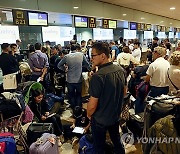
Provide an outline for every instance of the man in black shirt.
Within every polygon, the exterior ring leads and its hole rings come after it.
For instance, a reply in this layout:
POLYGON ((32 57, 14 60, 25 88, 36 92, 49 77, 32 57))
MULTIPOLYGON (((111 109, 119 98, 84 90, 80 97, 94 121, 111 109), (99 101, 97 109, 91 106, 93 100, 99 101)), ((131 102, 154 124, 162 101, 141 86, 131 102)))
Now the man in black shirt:
POLYGON ((10 54, 9 55, 10 45, 8 43, 4 43, 1 45, 2 53, 0 56, 0 67, 2 70, 3 76, 9 74, 15 73, 16 75, 17 83, 20 83, 21 77, 20 79, 19 71, 19 67, 18 63, 15 58, 15 57, 10 54))
POLYGON ((92 135, 93 135, 96 154, 104 154, 106 135, 106 133, 108 130, 112 141, 114 145, 115 153, 118 154, 126 154, 120 140, 119 127, 119 119, 121 111, 125 90, 126 81, 125 77, 125 73, 121 67, 113 64, 109 59, 110 51, 105 43, 97 43, 92 46, 92 54, 91 52, 92 62, 93 66, 98 66, 98 71, 92 77, 90 84, 90 100, 88 103, 87 112, 88 116, 91 120, 92 135))
POLYGON ((149 52, 147 56, 147 58, 149 62, 153 62, 152 55, 153 51, 154 53, 154 48, 158 46, 159 37, 158 39, 158 37, 154 37, 153 40, 152 44, 148 47, 152 50, 150 51, 149 52))
POLYGON ((18 63, 15 58, 14 56, 13 58, 13 56, 9 54, 10 47, 8 43, 4 43, 1 45, 2 53, 0 56, 0 67, 2 70, 3 76, 9 74, 15 73, 19 71, 19 68, 18 63))

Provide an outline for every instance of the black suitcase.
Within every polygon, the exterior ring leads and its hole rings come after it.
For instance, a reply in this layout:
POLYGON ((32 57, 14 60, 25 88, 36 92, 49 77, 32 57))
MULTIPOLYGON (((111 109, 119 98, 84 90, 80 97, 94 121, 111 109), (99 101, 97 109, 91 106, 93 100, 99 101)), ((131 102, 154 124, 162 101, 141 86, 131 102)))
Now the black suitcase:
POLYGON ((27 132, 27 141, 29 146, 39 138, 41 137, 43 133, 48 133, 52 134, 54 133, 53 124, 51 123, 33 123, 31 124, 30 124, 28 128, 26 134, 27 132))
POLYGON ((134 134, 134 137, 141 137, 143 133, 144 123, 144 112, 141 113, 130 115, 129 121, 127 121, 127 126, 130 131, 134 134))

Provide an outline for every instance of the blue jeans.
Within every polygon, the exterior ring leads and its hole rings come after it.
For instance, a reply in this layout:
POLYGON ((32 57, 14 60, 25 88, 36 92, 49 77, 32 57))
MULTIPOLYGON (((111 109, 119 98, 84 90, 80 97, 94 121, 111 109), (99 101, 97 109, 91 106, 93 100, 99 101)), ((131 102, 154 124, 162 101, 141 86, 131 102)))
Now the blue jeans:
POLYGON ((93 117, 92 116, 91 125, 92 133, 94 142, 94 146, 95 148, 96 154, 105 154, 105 145, 106 137, 106 133, 108 130, 112 143, 113 141, 114 146, 114 150, 115 154, 125 154, 124 146, 122 145, 120 137, 119 128, 119 122, 117 122, 113 125, 109 126, 104 126, 100 124, 99 125, 93 117))
POLYGON ((159 87, 151 86, 151 87, 150 91, 149 96, 154 97, 161 96, 159 95, 166 94, 164 95, 168 94, 169 90, 169 87, 159 87))
POLYGON ((69 101, 71 105, 72 109, 76 106, 82 106, 82 99, 81 95, 82 89, 82 83, 67 83, 68 93, 69 101))

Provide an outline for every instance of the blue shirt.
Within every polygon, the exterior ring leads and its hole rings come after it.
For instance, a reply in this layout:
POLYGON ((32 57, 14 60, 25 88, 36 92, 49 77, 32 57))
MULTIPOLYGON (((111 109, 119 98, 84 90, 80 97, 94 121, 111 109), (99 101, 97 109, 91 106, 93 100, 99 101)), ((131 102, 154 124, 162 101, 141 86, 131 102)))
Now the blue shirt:
POLYGON ((113 45, 111 48, 111 50, 115 50, 115 59, 119 53, 120 53, 118 48, 116 47, 118 46, 113 45))
POLYGON ((67 77, 67 82, 70 83, 78 83, 82 82, 82 66, 85 66, 90 68, 89 64, 86 58, 83 53, 79 52, 72 52, 69 54, 65 55, 63 59, 58 63, 58 68, 59 68, 65 64, 67 64, 68 68, 67 77))
POLYGON ((42 75, 42 72, 36 72, 35 73, 34 68, 36 68, 40 69, 47 68, 49 67, 48 58, 46 54, 41 52, 40 50, 36 50, 35 52, 31 54, 29 58, 28 63, 30 67, 33 72, 31 73, 34 75, 42 75))

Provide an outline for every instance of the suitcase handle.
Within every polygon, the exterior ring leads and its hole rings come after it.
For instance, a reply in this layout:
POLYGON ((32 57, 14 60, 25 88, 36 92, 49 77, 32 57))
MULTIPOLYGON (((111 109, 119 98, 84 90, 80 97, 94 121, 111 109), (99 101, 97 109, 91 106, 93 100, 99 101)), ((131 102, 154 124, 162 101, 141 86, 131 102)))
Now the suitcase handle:
POLYGON ((42 145, 46 143, 48 140, 51 144, 52 143, 53 146, 56 142, 56 140, 53 136, 49 136, 43 143, 43 141, 42 137, 37 139, 36 143, 35 141, 36 145, 42 145))

